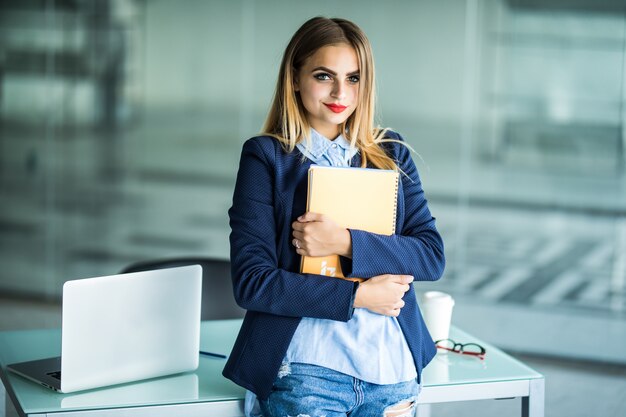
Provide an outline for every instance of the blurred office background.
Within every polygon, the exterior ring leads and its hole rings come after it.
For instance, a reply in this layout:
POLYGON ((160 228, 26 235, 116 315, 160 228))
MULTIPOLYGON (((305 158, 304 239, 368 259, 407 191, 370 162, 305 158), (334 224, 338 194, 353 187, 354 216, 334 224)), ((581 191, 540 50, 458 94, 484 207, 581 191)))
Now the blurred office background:
MULTIPOLYGON (((229 257, 227 209, 230 205, 241 144, 260 130, 273 93, 281 54, 292 33, 307 19, 316 15, 348 17, 364 29, 373 44, 377 68, 380 124, 399 130, 420 155, 414 155, 434 215, 445 240, 448 265, 443 279, 433 284, 416 283, 418 293, 433 288, 452 293, 456 300, 453 323, 512 352, 559 361, 623 370, 626 363, 626 118, 626 3, 621 0, 471 0, 321 1, 5 0, 0 3, 0 286, 2 328, 59 326, 62 283, 70 279, 117 273, 127 265, 140 260, 186 256, 229 257), (47 314, 29 319, 38 308, 47 314)), ((623 394, 605 410, 626 409, 623 394)))

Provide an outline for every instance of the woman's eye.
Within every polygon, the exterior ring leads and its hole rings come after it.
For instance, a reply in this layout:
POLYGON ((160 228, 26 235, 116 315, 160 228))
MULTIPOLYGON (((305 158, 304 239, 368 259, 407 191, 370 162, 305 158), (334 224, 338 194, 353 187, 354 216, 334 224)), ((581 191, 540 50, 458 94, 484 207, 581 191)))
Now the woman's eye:
POLYGON ((318 73, 320 74, 315 74, 314 77, 318 80, 330 80, 331 78, 329 74, 325 73, 318 73))
POLYGON ((358 75, 357 77, 356 75, 354 76, 350 76, 348 79, 349 82, 354 84, 358 83, 360 79, 358 75))

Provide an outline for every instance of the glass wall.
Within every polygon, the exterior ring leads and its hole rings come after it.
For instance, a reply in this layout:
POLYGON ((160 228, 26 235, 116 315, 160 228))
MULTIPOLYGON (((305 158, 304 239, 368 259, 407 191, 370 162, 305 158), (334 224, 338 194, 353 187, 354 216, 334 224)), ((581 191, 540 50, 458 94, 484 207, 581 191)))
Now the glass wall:
POLYGON ((162 1, 107 0, 84 2, 4 2, 0 7, 0 245, 4 269, 0 276, 1 296, 59 301, 63 281, 118 272, 127 264, 141 260, 181 256, 228 257, 228 212, 242 143, 260 130, 273 93, 280 57, 290 35, 307 19, 318 14, 351 18, 365 30, 373 45, 377 69, 380 123, 401 132, 419 154, 414 155, 432 209, 445 240, 448 264, 444 279, 432 284, 418 283, 415 290, 438 289, 452 293, 457 301, 453 321, 474 333, 510 349, 626 362, 626 352, 588 348, 586 340, 605 340, 619 346, 626 338, 624 303, 626 264, 626 193, 624 139, 625 18, 622 1, 512 0, 368 1, 162 1))

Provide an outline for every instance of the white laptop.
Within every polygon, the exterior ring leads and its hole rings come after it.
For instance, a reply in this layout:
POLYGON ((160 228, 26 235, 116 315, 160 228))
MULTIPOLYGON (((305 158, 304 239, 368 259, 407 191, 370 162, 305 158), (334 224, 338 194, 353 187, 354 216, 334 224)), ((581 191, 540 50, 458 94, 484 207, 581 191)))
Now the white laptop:
POLYGON ((68 281, 63 286, 62 329, 61 357, 11 364, 8 369, 55 391, 67 393, 195 370, 199 362, 202 268, 198 265, 68 281))

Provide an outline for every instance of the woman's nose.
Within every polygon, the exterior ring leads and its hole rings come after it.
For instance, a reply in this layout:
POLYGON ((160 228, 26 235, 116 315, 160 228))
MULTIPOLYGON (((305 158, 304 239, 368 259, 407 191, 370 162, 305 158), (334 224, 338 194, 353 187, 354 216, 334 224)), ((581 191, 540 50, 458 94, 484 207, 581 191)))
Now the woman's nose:
POLYGON ((338 81, 334 83, 333 89, 331 93, 331 96, 338 99, 342 99, 346 96, 345 87, 343 83, 338 81))

